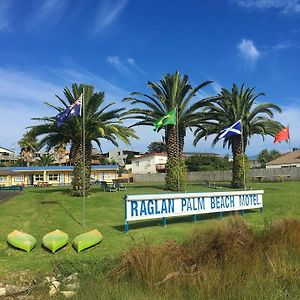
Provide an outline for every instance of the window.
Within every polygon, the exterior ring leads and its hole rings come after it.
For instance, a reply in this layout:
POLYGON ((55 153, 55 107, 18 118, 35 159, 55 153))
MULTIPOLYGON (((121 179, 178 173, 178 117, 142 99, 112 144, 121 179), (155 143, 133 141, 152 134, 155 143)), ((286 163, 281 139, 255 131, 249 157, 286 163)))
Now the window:
POLYGON ((285 165, 281 166, 281 168, 295 168, 298 166, 294 165, 285 165))
POLYGON ((6 180, 6 176, 0 176, 0 182, 6 182, 7 178, 6 180))
POLYGON ((14 176, 14 181, 16 182, 20 182, 24 181, 24 175, 20 175, 18 176, 14 176))
POLYGON ((50 174, 52 173, 48 174, 48 180, 51 181, 58 181, 59 179, 59 174, 54 174, 56 173, 52 174, 50 174))
POLYGON ((44 179, 43 174, 34 174, 34 180, 37 181, 43 181, 44 179))
POLYGON ((138 168, 139 166, 139 162, 137 160, 135 163, 138 168))

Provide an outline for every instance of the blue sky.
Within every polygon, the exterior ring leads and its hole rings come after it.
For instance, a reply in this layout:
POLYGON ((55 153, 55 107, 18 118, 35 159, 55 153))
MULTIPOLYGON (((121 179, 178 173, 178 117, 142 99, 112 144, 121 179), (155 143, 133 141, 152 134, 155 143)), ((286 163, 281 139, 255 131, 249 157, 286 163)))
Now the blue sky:
MULTIPOLYGON (((298 121, 300 114, 300 0, 269 0, 171 1, 105 0, 99 1, 85 0, 33 0, 29 1, 0 0, 0 125, 0 145, 8 148, 17 147, 17 141, 22 137, 26 127, 35 124, 30 118, 55 114, 42 103, 46 101, 57 103, 54 94, 62 95, 63 87, 70 87, 73 82, 81 82, 94 84, 97 90, 106 92, 106 102, 114 101, 118 105, 122 105, 121 100, 133 91, 152 92, 147 87, 147 81, 159 81, 164 74, 179 70, 182 74, 187 73, 194 86, 208 79, 215 82, 204 90, 197 96, 215 95, 222 87, 231 88, 232 83, 243 84, 256 88, 257 92, 265 92, 266 96, 260 98, 258 102, 273 102, 281 106, 283 113, 274 115, 276 119, 290 126, 292 147, 300 147, 300 126, 298 121)), ((161 140, 161 134, 156 133, 150 128, 137 128, 141 140, 133 141, 131 146, 125 148, 145 151, 151 141, 161 140)), ((273 145, 273 138, 267 137, 263 143, 261 137, 252 137, 247 152, 250 156, 265 148, 282 150, 288 150, 288 145, 284 143, 273 145)), ((192 145, 193 136, 189 134, 186 139, 185 151, 229 153, 228 149, 222 149, 222 142, 211 150, 211 139, 199 143, 195 149, 192 145)), ((103 151, 109 151, 113 146, 103 142, 103 151)))

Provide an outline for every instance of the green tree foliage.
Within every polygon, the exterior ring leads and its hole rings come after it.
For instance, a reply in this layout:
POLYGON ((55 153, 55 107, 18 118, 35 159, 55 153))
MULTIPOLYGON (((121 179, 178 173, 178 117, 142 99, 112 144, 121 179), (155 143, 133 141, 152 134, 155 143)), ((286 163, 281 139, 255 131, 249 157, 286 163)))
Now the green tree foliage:
MULTIPOLYGON (((163 127, 165 135, 165 141, 167 149, 168 159, 173 159, 169 166, 173 165, 174 161, 182 159, 183 147, 187 129, 191 129, 199 124, 199 120, 205 119, 205 115, 199 110, 209 102, 209 99, 199 99, 194 101, 197 92, 212 82, 210 81, 204 82, 193 88, 187 75, 181 76, 178 71, 173 74, 167 74, 158 82, 148 82, 148 87, 152 89, 152 93, 148 94, 137 92, 133 92, 130 97, 123 99, 137 107, 129 109, 127 119, 133 119, 138 120, 131 126, 153 126, 154 122, 166 115, 175 108, 177 108, 176 120, 177 124, 174 125, 170 124, 163 127)), ((177 190, 174 185, 168 184, 174 180, 167 177, 171 174, 171 168, 167 168, 166 181, 166 188, 172 190, 177 190)), ((178 185, 182 186, 184 182, 179 182, 178 185)), ((180 173, 185 174, 184 168, 180 173)), ((179 166, 186 166, 180 163, 179 166)))
POLYGON ((265 168, 266 164, 267 163, 281 156, 282 156, 280 152, 276 150, 274 150, 268 151, 268 149, 263 149, 259 154, 257 160, 260 164, 262 168, 265 168))
POLYGON ((153 152, 158 153, 167 152, 167 148, 165 143, 163 142, 158 141, 156 142, 151 142, 148 146, 148 152, 151 153, 153 152))
POLYGON ((73 195, 82 196, 84 183, 86 188, 85 191, 87 195, 90 189, 90 178, 92 155, 92 140, 101 148, 101 140, 104 139, 109 141, 116 146, 118 146, 118 139, 129 145, 129 138, 136 138, 134 130, 123 126, 121 119, 123 115, 125 108, 112 108, 114 103, 104 104, 104 92, 95 92, 94 87, 90 85, 77 84, 73 84, 71 90, 65 87, 64 92, 65 100, 56 95, 60 103, 63 107, 46 103, 49 107, 54 109, 56 112, 54 116, 38 118, 32 118, 41 122, 42 124, 31 127, 31 132, 35 137, 42 136, 40 143, 41 147, 45 146, 47 150, 51 149, 60 145, 71 145, 70 158, 74 167, 72 187, 73 195), (83 144, 82 140, 83 132, 83 117, 77 117, 68 119, 62 126, 56 127, 56 120, 55 116, 74 103, 79 97, 83 93, 85 117, 85 165, 83 165, 83 144), (85 174, 85 183, 84 178, 83 174, 85 174))
POLYGON ((18 143, 20 147, 20 155, 24 162, 26 163, 27 167, 34 161, 36 154, 37 151, 39 147, 38 144, 36 137, 31 130, 30 130, 25 133, 20 141, 18 141, 18 143))
POLYGON ((41 154, 41 155, 38 160, 38 165, 43 166, 48 166, 53 165, 54 161, 54 158, 52 153, 44 153, 46 154, 41 154))
POLYGON ((228 170, 232 169, 232 164, 233 163, 228 160, 228 156, 224 157, 213 156, 203 155, 196 155, 185 158, 185 163, 187 167, 188 172, 204 171, 221 170, 228 170))
POLYGON ((253 88, 245 88, 243 84, 240 89, 234 83, 231 91, 223 88, 219 94, 206 108, 206 116, 208 121, 204 125, 202 124, 196 129, 195 133, 194 146, 198 143, 200 139, 205 138, 210 135, 216 135, 212 144, 215 145, 219 140, 220 135, 223 130, 239 120, 242 120, 242 126, 243 136, 239 135, 235 135, 231 137, 223 139, 223 147, 231 148, 233 156, 233 170, 232 187, 242 187, 239 168, 239 157, 244 154, 250 138, 254 135, 261 135, 263 139, 267 135, 275 136, 278 131, 285 127, 282 124, 272 119, 273 117, 273 111, 281 112, 280 106, 270 103, 256 104, 257 98, 265 93, 255 93, 253 88))

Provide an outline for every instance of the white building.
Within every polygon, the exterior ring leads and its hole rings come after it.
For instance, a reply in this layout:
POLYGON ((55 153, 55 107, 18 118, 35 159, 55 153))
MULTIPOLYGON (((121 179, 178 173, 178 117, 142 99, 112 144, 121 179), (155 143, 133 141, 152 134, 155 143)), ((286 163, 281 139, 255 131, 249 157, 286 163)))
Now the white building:
POLYGON ((160 173, 165 172, 165 167, 167 160, 167 154, 165 153, 148 153, 138 157, 134 157, 132 160, 132 166, 131 164, 132 173, 135 174, 160 173))
POLYGON ((280 157, 266 164, 266 169, 282 168, 299 167, 300 167, 300 150, 295 150, 295 151, 287 153, 280 157))
POLYGON ((5 163, 3 164, 13 162, 17 160, 17 158, 14 151, 3 147, 0 147, 0 163, 5 163))
POLYGON ((128 155, 131 155, 128 157, 132 157, 134 155, 139 155, 140 153, 141 152, 130 150, 123 150, 120 148, 116 148, 112 150, 105 154, 103 155, 106 156, 112 162, 116 163, 121 166, 125 166, 125 165, 127 161, 128 155))

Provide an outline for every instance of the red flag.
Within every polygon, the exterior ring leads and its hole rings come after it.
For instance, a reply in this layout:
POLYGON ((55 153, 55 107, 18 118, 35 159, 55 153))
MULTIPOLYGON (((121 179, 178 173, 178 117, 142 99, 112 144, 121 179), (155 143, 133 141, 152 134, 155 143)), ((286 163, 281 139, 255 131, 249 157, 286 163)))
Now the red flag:
POLYGON ((285 140, 285 141, 289 139, 289 131, 288 127, 283 129, 277 133, 273 142, 274 143, 275 143, 285 140))

